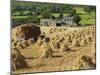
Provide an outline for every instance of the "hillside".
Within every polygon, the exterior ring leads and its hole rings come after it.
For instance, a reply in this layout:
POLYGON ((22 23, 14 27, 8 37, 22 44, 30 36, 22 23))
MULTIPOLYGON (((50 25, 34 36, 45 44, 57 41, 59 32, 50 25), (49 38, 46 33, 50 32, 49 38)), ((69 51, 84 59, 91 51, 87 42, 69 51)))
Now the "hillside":
POLYGON ((95 6, 79 5, 66 4, 50 3, 34 2, 29 2, 17 1, 15 2, 16 1, 12 2, 12 20, 19 21, 25 21, 29 20, 27 21, 39 23, 39 20, 43 18, 43 17, 42 13, 46 12, 50 14, 49 15, 54 17, 57 18, 58 18, 60 13, 64 14, 63 15, 63 16, 67 16, 70 15, 70 14, 73 10, 74 8, 76 11, 76 12, 81 18, 80 24, 84 25, 86 24, 90 24, 91 26, 91 24, 95 25, 96 23, 95 19, 96 17, 96 11, 95 13, 96 8, 95 6), (90 12, 86 12, 85 9, 88 11, 90 12))

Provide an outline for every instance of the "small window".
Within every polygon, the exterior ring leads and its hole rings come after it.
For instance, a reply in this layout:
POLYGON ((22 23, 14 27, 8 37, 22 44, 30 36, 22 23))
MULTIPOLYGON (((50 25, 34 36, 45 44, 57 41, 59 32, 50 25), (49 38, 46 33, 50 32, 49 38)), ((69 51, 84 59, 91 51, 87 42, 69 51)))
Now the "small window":
POLYGON ((56 23, 56 26, 61 26, 61 23, 56 23))

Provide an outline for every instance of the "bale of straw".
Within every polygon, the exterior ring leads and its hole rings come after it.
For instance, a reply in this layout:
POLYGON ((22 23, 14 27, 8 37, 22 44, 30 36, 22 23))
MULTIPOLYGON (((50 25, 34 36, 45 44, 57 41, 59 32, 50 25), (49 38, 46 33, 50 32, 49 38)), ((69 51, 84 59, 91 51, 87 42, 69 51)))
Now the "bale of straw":
POLYGON ((29 46, 29 44, 25 39, 22 43, 23 46, 25 47, 29 46))
POLYGON ((45 35, 44 34, 40 34, 38 38, 44 39, 45 37, 45 35))
POLYGON ((17 46, 17 42, 15 40, 13 43, 12 41, 12 46, 17 46))
POLYGON ((21 49, 25 48, 22 43, 17 43, 17 44, 16 48, 21 49))
POLYGON ((58 49, 60 48, 60 44, 57 40, 54 44, 54 47, 58 49))
POLYGON ((82 38, 81 45, 82 46, 84 46, 88 44, 87 40, 84 38, 83 40, 82 38))
POLYGON ((72 43, 72 46, 75 47, 79 47, 80 45, 78 40, 76 39, 74 39, 72 43))
POLYGON ((81 55, 83 56, 79 57, 77 63, 73 66, 73 70, 80 70, 84 69, 82 70, 87 69, 87 70, 90 69, 95 69, 96 67, 96 66, 92 61, 91 57, 85 55, 81 55))
POLYGON ((59 42, 63 42, 65 39, 66 38, 63 37, 59 38, 59 42))
POLYGON ((68 44, 72 43, 73 42, 71 38, 67 38, 66 41, 68 44))
POLYGON ((37 43, 36 41, 37 46, 41 46, 43 44, 43 40, 40 38, 38 38, 37 43))
POLYGON ((25 62, 25 58, 20 52, 17 48, 14 48, 12 51, 12 60, 11 58, 12 64, 12 70, 17 70, 21 68, 24 68, 28 66, 26 60, 25 62))
POLYGON ((53 56, 53 52, 51 47, 49 46, 51 45, 47 45, 45 44, 41 46, 41 54, 40 58, 52 58, 53 56))
POLYGON ((95 65, 92 61, 91 57, 83 55, 79 61, 80 67, 80 69, 94 69, 95 67, 95 65))
POLYGON ((87 40, 88 42, 92 42, 93 40, 94 39, 90 36, 87 36, 87 40))
POLYGON ((50 40, 50 38, 49 37, 45 37, 44 39, 45 40, 43 41, 48 43, 50 40))
POLYGON ((70 51, 70 49, 67 44, 62 43, 60 49, 61 52, 65 52, 70 51))
POLYGON ((34 38, 31 38, 27 40, 27 43, 30 45, 35 43, 36 41, 35 42, 34 38))

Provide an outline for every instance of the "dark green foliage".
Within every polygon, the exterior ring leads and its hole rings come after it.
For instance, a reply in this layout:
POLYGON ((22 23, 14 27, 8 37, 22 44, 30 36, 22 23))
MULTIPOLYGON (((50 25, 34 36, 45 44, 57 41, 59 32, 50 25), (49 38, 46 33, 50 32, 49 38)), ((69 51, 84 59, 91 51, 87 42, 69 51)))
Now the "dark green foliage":
POLYGON ((31 17, 31 16, 27 18, 13 18, 12 21, 12 27, 15 27, 21 24, 30 23, 34 23, 38 24, 40 22, 40 18, 35 17, 31 17), (14 24, 13 25, 13 23, 14 23, 14 24))
MULTIPOLYGON (((77 5, 61 4, 51 3, 53 4, 49 3, 33 2, 27 2, 19 1, 21 2, 17 1, 13 1, 15 2, 12 2, 12 9, 11 7, 12 13, 12 17, 16 17, 12 19, 15 21, 22 22, 26 22, 24 23, 29 22, 40 23, 40 19, 43 18, 49 18, 56 19, 60 19, 64 16, 68 16, 69 15, 70 17, 74 16, 75 18, 74 22, 75 21, 78 25, 79 23, 79 22, 82 23, 86 23, 84 21, 85 14, 86 16, 88 12, 88 15, 90 11, 95 12, 96 8, 95 6, 87 6, 77 5), (83 12, 86 11, 86 13, 81 13, 81 10, 78 10, 78 8, 81 8, 85 10, 82 10, 83 12), (80 16, 82 19, 83 20, 80 22, 80 21, 79 16, 80 16), (21 16, 24 16, 24 18, 17 18, 21 16), (77 15, 74 14, 78 13, 79 15, 78 17, 77 15)), ((90 21, 92 20, 87 21, 90 23, 91 23, 90 21)), ((94 17, 94 16, 90 14, 90 15, 94 17)))
POLYGON ((74 14, 73 19, 74 17, 74 21, 78 26, 80 21, 81 21, 81 17, 77 14, 74 14))
POLYGON ((56 19, 56 17, 52 15, 51 16, 52 19, 56 19))
POLYGON ((12 12, 21 11, 30 11, 35 12, 35 14, 39 15, 44 12, 44 11, 49 10, 50 13, 62 13, 60 12, 65 13, 70 13, 70 11, 74 8, 72 7, 77 5, 73 5, 61 4, 55 4, 45 3, 41 3, 37 2, 39 3, 35 2, 37 3, 29 2, 23 2, 15 1, 17 2, 13 2, 12 4, 13 8, 12 6, 12 12))
POLYGON ((51 7, 50 8, 50 12, 55 13, 61 13, 59 12, 63 11, 61 7, 59 6, 53 6, 51 7))
POLYGON ((75 9, 73 9, 69 12, 71 13, 67 16, 73 17, 74 22, 78 25, 79 25, 79 23, 81 20, 81 18, 78 14, 78 12, 77 14, 75 9))
POLYGON ((71 9, 70 12, 70 16, 74 16, 76 13, 76 9, 71 9))
POLYGON ((48 10, 45 11, 41 14, 42 18, 52 18, 52 16, 48 10))
POLYGON ((61 19, 63 18, 63 13, 60 13, 58 18, 61 19))
POLYGON ((92 6, 85 6, 84 11, 88 13, 89 13, 96 10, 96 7, 92 6))

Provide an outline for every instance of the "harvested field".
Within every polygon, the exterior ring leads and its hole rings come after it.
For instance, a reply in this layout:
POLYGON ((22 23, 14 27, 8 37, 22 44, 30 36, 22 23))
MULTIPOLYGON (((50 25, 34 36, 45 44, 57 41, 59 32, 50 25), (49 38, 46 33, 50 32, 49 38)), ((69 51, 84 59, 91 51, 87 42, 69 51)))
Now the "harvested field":
POLYGON ((41 26, 40 28, 41 34, 35 37, 38 37, 38 39, 34 41, 34 38, 30 38, 26 40, 24 39, 21 40, 21 41, 17 39, 15 35, 13 35, 17 33, 15 28, 12 29, 12 48, 17 48, 21 54, 22 55, 24 56, 24 60, 27 64, 27 67, 23 68, 15 69, 11 72, 14 74, 25 73, 44 72, 53 71, 58 71, 75 70, 82 70, 95 69, 96 67, 96 61, 95 57, 96 53, 95 47, 96 41, 96 30, 95 26, 91 26, 77 27, 45 27, 41 26))

